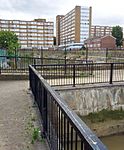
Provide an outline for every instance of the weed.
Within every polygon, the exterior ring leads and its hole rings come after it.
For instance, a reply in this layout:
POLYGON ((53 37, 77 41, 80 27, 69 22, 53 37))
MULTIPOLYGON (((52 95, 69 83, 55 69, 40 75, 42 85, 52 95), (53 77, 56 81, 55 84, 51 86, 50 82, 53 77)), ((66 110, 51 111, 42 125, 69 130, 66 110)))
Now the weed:
POLYGON ((27 124, 27 127, 25 129, 27 134, 30 135, 31 139, 31 143, 34 144, 35 141, 39 141, 42 142, 43 140, 43 136, 42 138, 40 128, 34 126, 34 121, 36 120, 35 116, 32 116, 27 124))
POLYGON ((39 128, 33 128, 32 137, 32 141, 31 142, 33 145, 36 140, 42 142, 43 140, 43 138, 41 136, 41 132, 39 128))

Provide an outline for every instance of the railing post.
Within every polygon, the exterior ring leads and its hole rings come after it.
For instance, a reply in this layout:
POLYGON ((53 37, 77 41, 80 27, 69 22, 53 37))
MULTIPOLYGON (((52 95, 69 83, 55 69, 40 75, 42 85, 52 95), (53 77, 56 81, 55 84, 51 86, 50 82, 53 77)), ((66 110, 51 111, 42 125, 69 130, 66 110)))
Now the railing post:
POLYGON ((113 65, 115 64, 111 63, 110 70, 110 82, 108 83, 112 84, 113 82, 113 65))
POLYGON ((34 57, 34 67, 36 70, 36 59, 34 57))
POLYGON ((65 65, 65 75, 66 73, 67 68, 66 64, 67 66, 66 58, 66 54, 65 57, 65 63, 64 61, 65 65))
POLYGON ((75 63, 73 66, 73 87, 75 87, 75 63))

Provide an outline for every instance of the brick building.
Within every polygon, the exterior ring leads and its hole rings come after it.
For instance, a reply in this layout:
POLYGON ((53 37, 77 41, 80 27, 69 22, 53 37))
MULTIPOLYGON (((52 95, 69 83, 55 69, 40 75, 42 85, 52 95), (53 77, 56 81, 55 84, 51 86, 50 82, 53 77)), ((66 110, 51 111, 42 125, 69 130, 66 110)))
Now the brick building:
POLYGON ((84 41, 85 47, 87 47, 89 49, 115 49, 116 47, 116 38, 110 35, 107 35, 105 36, 93 38, 90 38, 84 41))
POLYGON ((96 37, 100 37, 108 35, 112 35, 112 26, 102 26, 98 25, 95 25, 91 26, 91 33, 90 37, 92 38, 96 37))
POLYGON ((60 15, 56 16, 56 39, 57 45, 64 45, 66 41, 66 44, 70 44, 77 43, 77 44, 82 43, 83 45, 84 40, 88 38, 89 38, 91 26, 92 14, 92 7, 77 6, 65 15, 60 15))
POLYGON ((21 47, 22 48, 34 47, 37 48, 48 48, 53 46, 54 27, 54 23, 49 21, 46 21, 46 19, 35 19, 31 21, 17 20, 10 20, 0 19, 0 31, 3 30, 11 31, 15 32, 15 33, 18 37, 21 47))

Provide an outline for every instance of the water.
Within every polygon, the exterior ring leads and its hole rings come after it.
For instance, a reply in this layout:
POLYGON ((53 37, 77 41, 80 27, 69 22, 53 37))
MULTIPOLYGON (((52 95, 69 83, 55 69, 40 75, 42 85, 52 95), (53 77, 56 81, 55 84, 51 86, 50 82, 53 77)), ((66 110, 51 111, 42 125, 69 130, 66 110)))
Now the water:
POLYGON ((103 143, 107 146, 108 150, 124 150, 124 134, 120 135, 117 135, 111 136, 100 138, 103 143))
MULTIPOLYGON (((105 144, 108 150, 124 150, 124 134, 120 135, 116 135, 100 138, 100 139, 103 143, 104 144, 105 144)), ((77 150, 81 150, 81 144, 79 141, 77 144, 77 150)), ((73 150, 75 150, 75 141, 73 144, 73 150)), ((69 150, 71 150, 71 145, 69 142, 69 150)))

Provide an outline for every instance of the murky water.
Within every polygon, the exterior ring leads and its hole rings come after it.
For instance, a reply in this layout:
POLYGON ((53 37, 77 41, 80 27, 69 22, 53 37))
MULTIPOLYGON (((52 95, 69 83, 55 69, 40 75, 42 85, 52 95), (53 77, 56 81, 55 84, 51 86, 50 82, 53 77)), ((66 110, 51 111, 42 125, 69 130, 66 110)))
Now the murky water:
MULTIPOLYGON (((124 150, 124 134, 120 135, 116 135, 100 138, 100 139, 103 143, 104 144, 105 144, 108 150, 124 150)), ((77 150, 81 150, 81 142, 78 142, 77 145, 77 150)), ((73 144, 73 150, 75 150, 75 141, 73 144)), ((71 145, 69 142, 69 146, 68 150, 71 150, 71 145)), ((67 150, 67 144, 66 146, 66 150, 67 150)))
POLYGON ((108 150, 124 150, 124 134, 122 135, 117 135, 111 136, 100 138, 103 143, 107 146, 108 150))

